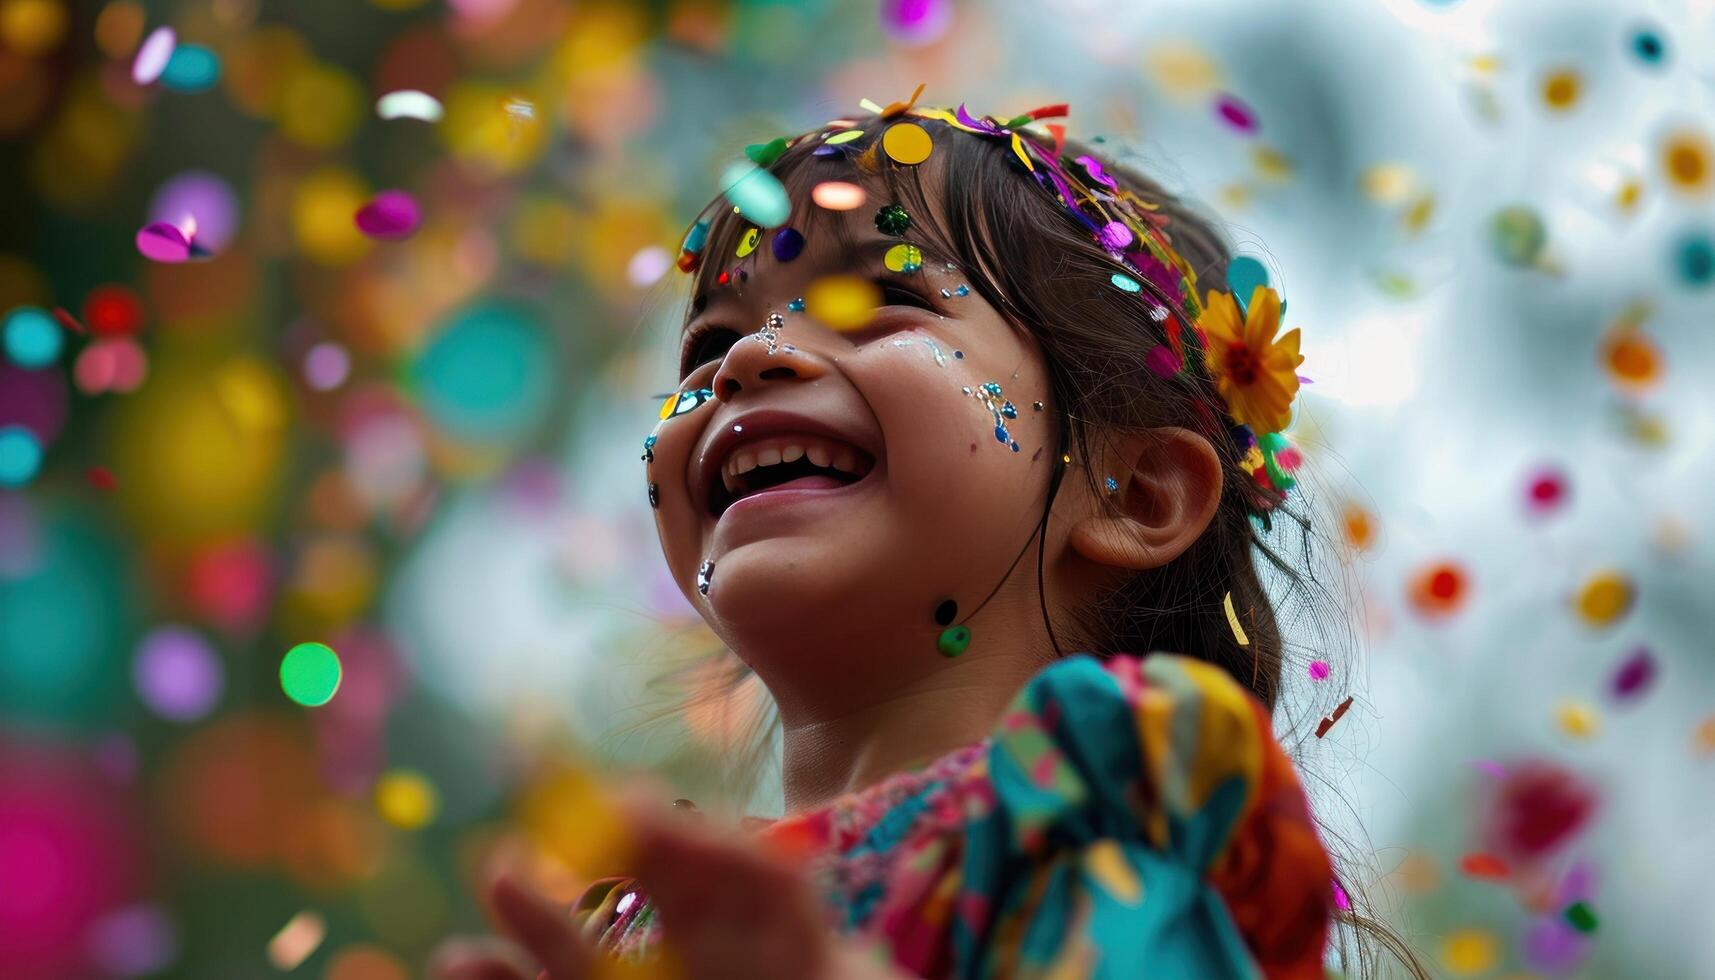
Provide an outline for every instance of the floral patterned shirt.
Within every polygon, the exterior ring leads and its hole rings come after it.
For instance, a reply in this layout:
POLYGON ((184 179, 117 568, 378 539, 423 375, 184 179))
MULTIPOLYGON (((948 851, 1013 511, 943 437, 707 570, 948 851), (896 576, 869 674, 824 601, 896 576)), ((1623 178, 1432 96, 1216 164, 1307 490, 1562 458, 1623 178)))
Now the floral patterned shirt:
MULTIPOLYGON (((1218 666, 1178 655, 1096 657, 1084 653, 1050 664, 1020 690, 989 738, 811 810, 763 824, 760 835, 788 839, 811 853, 810 870, 826 899, 831 923, 843 934, 866 940, 903 970, 925 977, 1010 977, 1299 978, 1319 980, 1332 909, 1331 868, 1291 764, 1274 738, 1268 711, 1218 666)), ((660 940, 660 921, 634 879, 610 878, 591 885, 574 912, 605 949, 626 960, 643 961, 660 940)))

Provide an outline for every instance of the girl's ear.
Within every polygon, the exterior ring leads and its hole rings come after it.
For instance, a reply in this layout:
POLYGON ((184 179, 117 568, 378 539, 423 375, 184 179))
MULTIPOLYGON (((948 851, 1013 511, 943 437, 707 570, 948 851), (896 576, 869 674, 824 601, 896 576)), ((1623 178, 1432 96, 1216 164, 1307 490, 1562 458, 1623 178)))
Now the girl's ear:
POLYGON ((1070 544, 1081 556, 1100 564, 1139 571, 1167 564, 1188 549, 1206 529, 1217 510, 1222 496, 1223 471, 1215 450, 1203 436, 1181 427, 1160 427, 1112 440, 1107 451, 1113 467, 1111 473, 1096 472, 1096 482, 1108 505, 1080 518, 1070 531, 1070 544))

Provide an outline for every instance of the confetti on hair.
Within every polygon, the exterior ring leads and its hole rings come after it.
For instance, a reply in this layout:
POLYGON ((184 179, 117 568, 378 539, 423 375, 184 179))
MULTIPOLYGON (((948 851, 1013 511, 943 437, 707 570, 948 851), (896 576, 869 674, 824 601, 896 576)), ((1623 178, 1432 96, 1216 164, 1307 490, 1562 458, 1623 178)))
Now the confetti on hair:
POLYGON ((1322 738, 1340 719, 1347 711, 1353 702, 1353 696, 1348 695, 1336 708, 1331 715, 1324 717, 1319 723, 1315 734, 1316 738, 1322 738))
POLYGON ((1231 592, 1229 591, 1224 596, 1223 605, 1227 619, 1235 640, 1239 646, 1244 647, 1249 645, 1249 639, 1240 622, 1233 604, 1231 592))
POLYGON ((867 196, 865 190, 859 185, 843 181, 825 181, 818 184, 812 189, 811 196, 813 202, 826 210, 841 211, 853 210, 862 206, 867 196))

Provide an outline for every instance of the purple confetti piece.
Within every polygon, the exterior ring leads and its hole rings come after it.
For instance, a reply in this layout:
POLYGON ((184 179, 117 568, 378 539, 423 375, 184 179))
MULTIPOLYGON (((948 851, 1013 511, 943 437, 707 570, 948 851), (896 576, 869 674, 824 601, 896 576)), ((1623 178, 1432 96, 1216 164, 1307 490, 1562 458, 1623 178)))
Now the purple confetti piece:
POLYGON ((1256 117, 1246 105, 1230 94, 1223 94, 1217 99, 1215 108, 1218 116, 1236 130, 1247 134, 1254 133, 1258 127, 1256 117))
POLYGON ((193 255, 192 242, 178 226, 165 222, 154 222, 147 225, 138 232, 135 240, 137 249, 144 257, 157 262, 175 264, 188 261, 193 255))
POLYGON ((395 241, 409 238, 419 227, 421 216, 417 203, 404 191, 383 191, 356 212, 355 219, 356 226, 368 237, 384 240, 395 241))
POLYGON ((1146 365, 1150 371, 1159 377, 1170 377, 1179 371, 1180 359, 1168 345, 1156 345, 1146 355, 1146 365))
POLYGON ((1614 697, 1619 700, 1628 700, 1641 695, 1652 685, 1656 674, 1656 661, 1647 648, 1639 646, 1616 670, 1611 681, 1611 690, 1614 697))
POLYGON ((1473 763, 1479 770, 1496 779, 1504 779, 1506 774, 1505 769, 1499 764, 1493 761, 1481 760, 1473 763))
POLYGON ((1092 180, 1116 192, 1118 188, 1117 182, 1114 178, 1106 173, 1101 162, 1092 156, 1078 156, 1075 161, 1083 167, 1092 180))
POLYGON ((1580 901, 1591 902, 1595 897, 1595 868, 1586 860, 1580 859, 1570 866, 1562 878, 1558 887, 1559 903, 1564 906, 1580 901))
POLYGON ((961 124, 988 135, 998 136, 1007 134, 1008 131, 985 119, 979 120, 969 115, 962 102, 956 110, 955 116, 961 124))
POLYGON ((1524 958, 1532 969, 1546 973, 1564 973, 1575 969, 1585 957, 1589 946, 1588 940, 1555 914, 1538 919, 1526 932, 1523 943, 1524 958))
POLYGON ((778 262, 789 262, 799 256, 805 246, 805 238, 798 230, 789 227, 780 229, 773 237, 771 244, 773 255, 778 262))
POLYGON ((1112 250, 1122 250, 1133 242, 1134 236, 1130 228, 1122 222, 1112 221, 1102 227, 1098 234, 1098 238, 1105 247, 1112 250))

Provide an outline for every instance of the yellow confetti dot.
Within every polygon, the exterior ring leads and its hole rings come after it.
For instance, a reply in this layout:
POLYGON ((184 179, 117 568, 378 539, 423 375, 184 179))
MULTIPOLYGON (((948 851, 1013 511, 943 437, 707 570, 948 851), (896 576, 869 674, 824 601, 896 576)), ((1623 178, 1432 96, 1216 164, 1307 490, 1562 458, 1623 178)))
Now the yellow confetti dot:
POLYGON ((835 275, 816 280, 807 287, 804 296, 806 312, 834 331, 847 331, 859 329, 870 321, 881 300, 879 288, 868 280, 857 276, 835 275))
POLYGON ((674 408, 680 396, 680 392, 675 392, 667 396, 660 411, 658 416, 660 420, 665 420, 671 417, 674 408))
POLYGON ((1162 41, 1151 48, 1145 58, 1145 66, 1156 84, 1170 98, 1187 103, 1196 101, 1215 89, 1220 83, 1223 75, 1202 49, 1188 41, 1162 41))
POLYGON ((1402 217, 1402 223, 1407 232, 1418 233, 1425 229, 1434 215, 1436 200, 1433 194, 1426 193, 1421 196, 1407 209, 1402 217))
POLYGON ((1556 711, 1556 719, 1561 729, 1570 736, 1581 739, 1593 737, 1599 729, 1599 717, 1594 707, 1586 702, 1574 700, 1562 701, 1556 711))
POLYGON ((539 848, 563 862, 574 874, 592 878, 621 872, 632 863, 632 842, 626 826, 591 773, 579 767, 568 765, 556 768, 533 782, 519 799, 520 823, 539 848))
POLYGON ((755 251, 759 243, 761 233, 759 228, 751 227, 743 235, 736 249, 736 256, 742 258, 750 255, 755 251))
POLYGON ((1560 69, 1551 72, 1544 77, 1541 92, 1544 103, 1551 109, 1557 111, 1565 111, 1571 109, 1578 101, 1581 91, 1581 80, 1576 71, 1569 69, 1560 69))
POLYGON ((1401 163, 1382 163, 1367 168, 1360 177, 1360 186, 1366 197, 1379 204, 1397 204, 1403 202, 1415 186, 1415 178, 1412 169, 1401 163))
POLYGON ((1143 885, 1132 865, 1127 860, 1123 849, 1118 841, 1111 838, 1104 838, 1093 843, 1085 850, 1083 861, 1086 870, 1110 895, 1123 904, 1135 907, 1141 902, 1143 895, 1143 885))
POLYGON ((215 380, 216 389, 222 404, 231 420, 246 433, 270 432, 279 429, 285 420, 288 412, 286 401, 274 373, 259 361, 240 358, 221 368, 215 380))
POLYGON ((0 4, 0 43, 22 56, 31 57, 45 54, 57 47, 65 37, 68 21, 65 8, 55 0, 9 0, 0 4))
POLYGON ((1711 187, 1712 158, 1715 158, 1715 150, 1706 136, 1695 130, 1686 129, 1677 131, 1669 135, 1662 145, 1661 165, 1670 186, 1682 193, 1695 196, 1707 194, 1711 187))
POLYGON ((882 138, 883 150, 896 162, 907 165, 920 164, 929 157, 933 148, 933 143, 927 131, 915 123, 903 122, 891 125, 882 138))
POLYGON ((308 65, 287 80, 281 91, 278 107, 280 132, 295 143, 314 149, 328 148, 344 142, 364 116, 364 91, 358 81, 340 69, 325 65, 308 65))
POLYGON ((395 826, 408 830, 418 829, 432 821, 438 810, 438 795, 433 785, 422 774, 408 770, 394 770, 382 776, 375 787, 375 804, 382 817, 395 826))
POLYGON ((1715 715, 1710 715, 1699 723, 1694 731, 1693 742, 1694 749, 1702 756, 1707 757, 1715 755, 1715 715))
POLYGON ((1593 575, 1580 589, 1575 600, 1575 607, 1579 616, 1589 625, 1603 627, 1611 625, 1628 612, 1635 598, 1633 586, 1628 578, 1618 571, 1604 570, 1593 575))
POLYGON ((829 136, 824 142, 830 145, 841 145, 855 140, 861 138, 864 134, 862 130, 847 130, 829 136))
POLYGON ((1498 956, 1498 945, 1491 933, 1478 929, 1463 929, 1447 935, 1442 942, 1441 957, 1444 965, 1449 972, 1457 976, 1468 976, 1486 972, 1494 966, 1498 956))
POLYGON ((922 263, 922 254, 920 249, 914 245, 901 243, 890 247, 884 256, 884 264, 890 271, 904 273, 912 273, 920 270, 922 263))
POLYGON ((1264 145, 1258 145, 1253 151, 1253 164, 1261 178, 1275 182, 1282 182, 1290 179, 1293 174, 1293 165, 1289 158, 1274 148, 1264 145))

